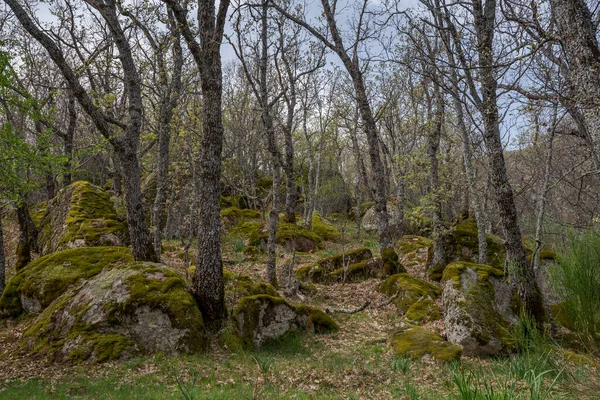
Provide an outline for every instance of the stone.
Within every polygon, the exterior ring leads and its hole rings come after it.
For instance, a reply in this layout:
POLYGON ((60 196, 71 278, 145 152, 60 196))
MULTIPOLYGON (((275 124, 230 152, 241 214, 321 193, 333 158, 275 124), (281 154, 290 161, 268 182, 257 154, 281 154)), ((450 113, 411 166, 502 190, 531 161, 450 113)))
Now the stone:
POLYGON ((324 240, 329 241, 333 241, 335 242, 341 240, 341 234, 339 230, 328 220, 320 216, 317 212, 313 212, 311 223, 312 231, 318 235, 324 240))
POLYGON ((447 339, 452 343, 462 347, 464 356, 496 356, 507 352, 510 347, 510 339, 508 333, 518 320, 518 296, 512 292, 505 279, 503 271, 490 266, 464 262, 455 262, 447 266, 442 277, 444 317, 447 339))
POLYGON ((34 353, 44 355, 49 360, 55 362, 101 362, 153 353, 178 354, 199 352, 205 349, 207 341, 201 314, 193 297, 186 289, 186 284, 177 273, 160 264, 135 262, 108 267, 94 277, 70 289, 58 298, 39 315, 24 334, 22 340, 24 347, 34 353))
MULTIPOLYGON (((389 220, 389 226, 391 231, 395 231, 399 230, 401 223, 400 219, 401 215, 399 211, 397 206, 391 202, 387 202, 387 209, 389 220)), ((372 232, 377 231, 377 218, 375 212, 375 207, 373 206, 367 210, 362 218, 362 225, 363 229, 367 232, 372 232)))
POLYGON ((74 285, 78 284, 97 275, 106 267, 111 265, 134 262, 130 248, 105 246, 106 247, 85 247, 66 250, 38 258, 14 275, 8 283, 0 300, 0 315, 15 318, 24 313, 38 313, 42 311, 74 285))
POLYGON ((300 267, 296 272, 296 278, 301 281, 309 281, 319 283, 324 283, 337 282, 343 279, 345 265, 349 271, 353 271, 350 273, 356 277, 366 273, 371 276, 377 271, 372 271, 384 265, 380 262, 362 264, 366 261, 372 260, 372 252, 367 248, 359 248, 354 250, 340 254, 320 259, 315 263, 300 267))
POLYGON ((421 301, 429 300, 434 301, 442 294, 442 289, 423 280, 414 277, 406 273, 400 273, 391 276, 386 279, 379 285, 378 290, 389 297, 395 296, 398 292, 398 296, 393 300, 393 304, 400 310, 406 313, 414 303, 421 301))
POLYGON ((36 217, 39 221, 38 243, 41 255, 45 255, 72 248, 87 246, 123 246, 129 242, 127 226, 117 215, 113 201, 108 193, 86 181, 77 181, 59 191, 55 198, 48 202, 42 218, 36 217))
POLYGON ((406 355, 416 360, 423 359, 432 358, 439 361, 449 361, 460 358, 461 354, 461 348, 446 341, 440 336, 421 327, 405 323, 403 326, 394 333, 391 342, 392 349, 396 355, 406 355))
POLYGON ((289 332, 301 330, 316 333, 326 333, 338 331, 339 327, 332 318, 322 311, 316 308, 303 305, 294 305, 279 297, 262 294, 261 295, 249 296, 241 298, 232 312, 232 319, 235 326, 236 334, 246 348, 260 347, 271 341, 284 335, 289 332))

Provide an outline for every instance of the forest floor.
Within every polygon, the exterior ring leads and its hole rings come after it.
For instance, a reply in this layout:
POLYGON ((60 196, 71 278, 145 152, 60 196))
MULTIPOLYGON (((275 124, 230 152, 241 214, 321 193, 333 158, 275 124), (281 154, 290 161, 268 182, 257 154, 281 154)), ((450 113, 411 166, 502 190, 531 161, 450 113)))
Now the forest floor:
MULTIPOLYGON (((55 365, 29 355, 22 350, 17 341, 31 319, 25 318, 16 322, 0 322, 0 399, 167 399, 171 398, 202 399, 548 399, 600 399, 600 358, 580 349, 567 348, 550 338, 547 344, 527 353, 488 359, 463 357, 460 361, 441 363, 430 360, 415 361, 394 355, 389 344, 390 336, 403 317, 392 304, 381 308, 369 308, 354 314, 335 314, 334 318, 340 326, 339 332, 327 335, 291 334, 261 349, 237 354, 227 351, 213 338, 208 353, 176 357, 159 355, 97 365, 55 365)), ((355 308, 368 300, 373 304, 383 303, 386 298, 376 290, 379 280, 371 279, 363 282, 317 286, 318 291, 304 301, 320 307, 355 308)), ((241 253, 239 238, 225 237, 223 245, 225 268, 261 279, 266 263, 265 258, 245 259, 241 253)), ((368 247, 378 254, 375 236, 364 235, 358 240, 352 228, 347 228, 345 244, 326 243, 324 250, 295 258, 298 265, 358 247, 368 247)), ((182 243, 170 240, 162 261, 186 276, 181 256, 182 243)), ((291 254, 282 250, 278 263, 280 267, 291 261, 291 254)), ((443 334, 443 322, 438 321, 428 325, 429 329, 443 334)), ((422 277, 424 265, 414 265, 408 272, 422 277)), ((18 235, 5 235, 14 238, 18 235)))

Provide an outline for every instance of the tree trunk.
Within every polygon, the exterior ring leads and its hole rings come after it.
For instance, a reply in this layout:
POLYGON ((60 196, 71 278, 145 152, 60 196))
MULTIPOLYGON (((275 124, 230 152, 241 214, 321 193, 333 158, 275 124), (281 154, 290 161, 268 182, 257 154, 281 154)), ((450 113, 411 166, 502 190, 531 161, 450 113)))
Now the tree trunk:
POLYGON ((557 27, 557 33, 561 38, 561 42, 568 59, 569 69, 569 79, 575 95, 572 101, 584 116, 587 133, 590 137, 590 147, 596 161, 600 158, 600 73, 600 51, 596 35, 596 27, 592 19, 592 15, 584 0, 550 0, 552 15, 557 27))
POLYGON ((132 252, 135 260, 157 262, 159 261, 153 247, 145 216, 144 208, 142 203, 141 182, 138 158, 135 152, 135 148, 130 148, 126 150, 124 148, 118 155, 122 173, 123 190, 124 194, 128 228, 132 252))
POLYGON ((21 201, 17 204, 16 211, 19 228, 19 238, 17 248, 17 259, 15 269, 18 271, 28 265, 31 261, 31 250, 37 250, 37 229, 33 223, 30 216, 26 199, 21 199, 21 201))
POLYGON ((553 155, 553 144, 556 127, 556 115, 557 111, 555 107, 554 112, 552 126, 547 141, 547 151, 545 163, 545 170, 544 177, 538 200, 538 209, 536 223, 535 239, 536 247, 535 253, 533 254, 534 270, 539 267, 540 259, 540 253, 542 246, 542 230, 545 211, 545 207, 548 193, 550 189, 550 184, 551 170, 553 155))
POLYGON ((433 131, 429 133, 428 144, 428 155, 430 163, 430 182, 433 206, 432 219, 433 228, 432 232, 433 248, 433 254, 431 264, 432 268, 444 266, 446 262, 444 240, 443 236, 444 232, 441 210, 439 170, 438 154, 443 127, 444 109, 444 98, 437 84, 434 89, 435 103, 435 112, 433 116, 434 121, 433 126, 433 131))
POLYGON ((73 145, 75 130, 76 129, 77 115, 75 105, 75 97, 69 92, 68 110, 69 116, 69 120, 67 130, 62 138, 63 139, 64 153, 66 158, 65 165, 65 170, 63 182, 63 187, 70 185, 72 182, 72 171, 73 149, 73 145))
POLYGON ((6 277, 5 273, 6 269, 6 259, 4 250, 4 246, 3 227, 2 220, 3 218, 2 211, 0 208, 0 297, 4 290, 6 282, 6 277))
POLYGON ((483 5, 480 0, 473 0, 473 13, 478 46, 481 87, 481 103, 479 107, 482 116, 484 128, 484 139, 489 157, 491 182, 495 193, 500 220, 504 231, 507 260, 511 279, 511 286, 516 289, 524 304, 525 310, 541 325, 546 319, 540 291, 535 279, 535 275, 532 267, 528 262, 522 240, 512 188, 508 180, 499 127, 499 116, 497 104, 497 81, 495 76, 493 44, 494 40, 496 4, 496 0, 489 0, 483 5))

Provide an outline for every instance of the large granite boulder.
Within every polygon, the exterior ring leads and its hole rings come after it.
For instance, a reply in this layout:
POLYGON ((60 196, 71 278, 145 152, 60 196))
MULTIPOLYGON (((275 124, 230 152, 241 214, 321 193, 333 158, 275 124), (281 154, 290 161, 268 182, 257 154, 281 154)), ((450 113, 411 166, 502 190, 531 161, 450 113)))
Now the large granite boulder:
POLYGON ((232 318, 236 329, 236 333, 245 348, 259 347, 292 331, 302 330, 317 333, 325 333, 334 332, 339 329, 335 321, 324 312, 316 308, 303 305, 294 305, 282 298, 264 294, 240 298, 232 313, 232 318))
POLYGON ((59 191, 55 198, 48 202, 44 214, 39 223, 38 243, 41 255, 45 255, 72 248, 88 246, 121 246, 128 243, 128 233, 126 224, 118 217, 113 203, 108 193, 86 181, 77 181, 59 191))
POLYGON ((186 289, 186 284, 177 273, 160 264, 135 262, 126 264, 113 264, 95 276, 70 289, 54 301, 32 322, 31 326, 24 334, 22 340, 24 347, 35 353, 44 355, 53 362, 83 361, 100 362, 152 353, 178 354, 202 351, 206 344, 206 336, 200 311, 193 297, 186 289))
POLYGON ((450 342, 462 347, 464 356, 492 356, 502 354, 509 349, 510 340, 508 334, 512 326, 517 323, 518 299, 506 282, 503 271, 497 269, 491 266, 462 262, 455 262, 446 267, 442 278, 443 294, 444 319, 447 337, 450 342))
POLYGON ((14 318, 24 313, 38 313, 42 311, 69 289, 85 280, 90 279, 98 274, 107 266, 134 262, 130 249, 125 247, 107 247, 85 247, 66 250, 38 258, 14 275, 8 283, 0 299, 0 315, 14 318))

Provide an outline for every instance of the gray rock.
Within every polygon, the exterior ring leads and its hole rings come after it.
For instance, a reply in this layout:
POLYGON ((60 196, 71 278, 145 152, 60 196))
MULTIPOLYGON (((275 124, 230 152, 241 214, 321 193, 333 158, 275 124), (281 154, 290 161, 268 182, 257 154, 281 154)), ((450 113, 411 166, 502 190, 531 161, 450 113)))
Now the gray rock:
MULTIPOLYGON (((400 213, 397 206, 391 202, 387 202, 387 210, 389 218, 389 222, 390 230, 395 231, 400 227, 400 213)), ((370 232, 377 230, 377 219, 375 213, 375 207, 373 206, 365 213, 362 219, 362 226, 365 231, 370 232)))
POLYGON ((69 290, 55 301, 33 321, 32 327, 24 334, 23 340, 26 347, 36 353, 42 353, 55 362, 88 360, 99 362, 122 358, 132 355, 156 353, 175 354, 196 352, 204 349, 206 337, 200 312, 192 296, 187 292, 184 281, 173 271, 159 264, 147 263, 133 263, 109 267, 91 279, 69 290))
POLYGON ((297 306, 293 305, 282 298, 268 295, 255 295, 241 298, 232 312, 232 317, 237 329, 237 333, 246 347, 260 347, 272 340, 278 338, 291 331, 306 330, 310 332, 323 333, 337 331, 338 327, 334 320, 319 309, 303 305, 297 306))
POLYGON ((508 333, 510 329, 517 321, 517 316, 513 301, 514 297, 512 292, 505 280, 503 272, 490 266, 463 262, 455 262, 447 266, 442 277, 444 317, 447 339, 452 343, 462 347, 464 356, 490 356, 502 354, 508 350, 508 333))

